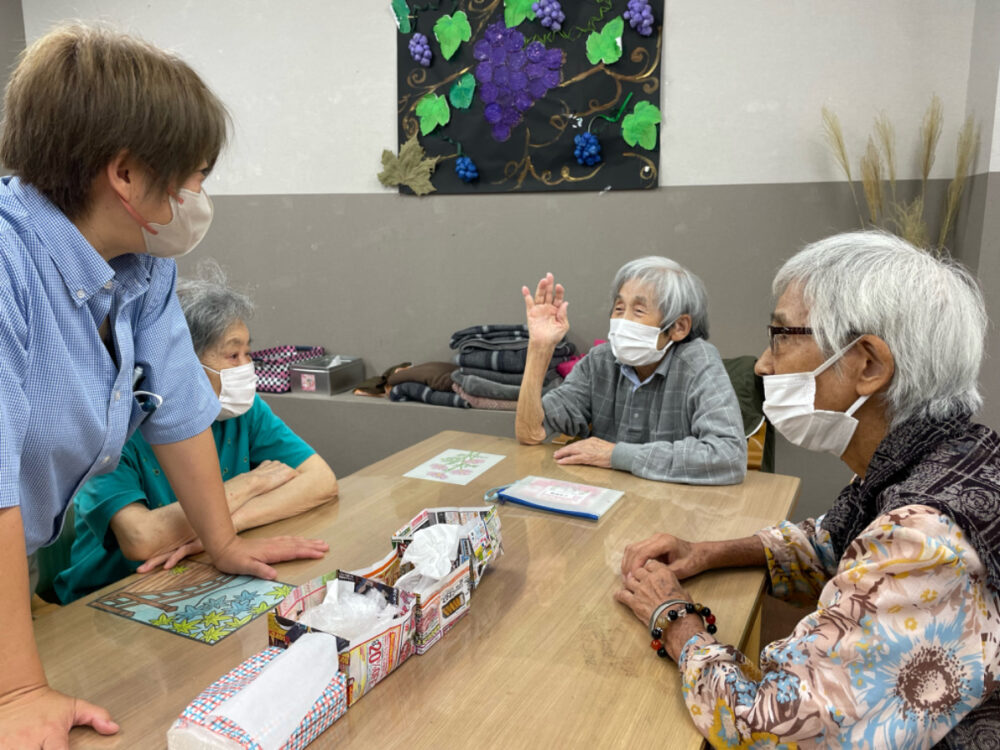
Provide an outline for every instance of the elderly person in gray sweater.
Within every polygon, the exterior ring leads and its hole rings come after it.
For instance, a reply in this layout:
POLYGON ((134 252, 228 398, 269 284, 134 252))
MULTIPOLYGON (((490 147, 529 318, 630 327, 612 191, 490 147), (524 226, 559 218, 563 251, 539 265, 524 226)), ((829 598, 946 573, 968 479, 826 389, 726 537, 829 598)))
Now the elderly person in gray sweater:
POLYGON ((534 295, 523 286, 530 340, 525 370, 517 406, 516 437, 523 444, 538 444, 556 432, 582 438, 554 452, 559 464, 584 464, 627 471, 645 479, 696 484, 736 484, 745 477, 747 454, 739 403, 717 349, 708 342, 707 297, 702 280, 672 260, 652 255, 629 262, 619 270, 613 282, 609 343, 597 346, 578 362, 562 385, 542 396, 543 380, 554 348, 569 330, 564 287, 549 274, 538 282, 534 295))

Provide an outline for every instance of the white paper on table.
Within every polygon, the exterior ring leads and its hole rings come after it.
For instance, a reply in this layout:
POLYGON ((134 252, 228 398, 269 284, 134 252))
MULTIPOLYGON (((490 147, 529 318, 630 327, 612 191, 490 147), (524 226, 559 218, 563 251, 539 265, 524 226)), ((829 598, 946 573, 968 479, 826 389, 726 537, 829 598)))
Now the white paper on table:
POLYGON ((466 485, 505 458, 503 455, 453 449, 449 449, 404 474, 406 477, 430 480, 460 485, 466 485))

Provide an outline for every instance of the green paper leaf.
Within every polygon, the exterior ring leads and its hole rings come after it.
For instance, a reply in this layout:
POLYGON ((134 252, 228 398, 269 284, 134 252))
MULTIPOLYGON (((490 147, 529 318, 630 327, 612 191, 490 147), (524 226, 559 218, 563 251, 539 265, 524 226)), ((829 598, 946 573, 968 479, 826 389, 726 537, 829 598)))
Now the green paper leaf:
POLYGON ((391 6, 396 18, 398 28, 401 33, 411 33, 410 9, 406 0, 391 0, 391 6))
POLYGON ((518 25, 526 19, 533 20, 537 17, 531 7, 535 0, 504 0, 504 12, 505 24, 509 29, 518 25))
POLYGON ((467 109, 471 106, 476 86, 476 81, 473 74, 467 73, 459 78, 452 86, 448 94, 448 98, 452 106, 458 109, 467 109))
POLYGON ((636 144, 648 150, 654 149, 657 141, 657 126, 661 123, 662 115, 660 110, 657 106, 645 101, 636 104, 633 113, 625 117, 622 123, 622 136, 627 144, 634 147, 636 144))
POLYGON ((586 52, 588 60, 595 65, 601 62, 608 64, 613 64, 621 58, 623 50, 621 41, 624 29, 624 21, 622 17, 618 16, 607 23, 600 32, 591 32, 586 41, 586 52))
POLYGON ((416 107, 416 113, 420 120, 420 127, 421 135, 427 135, 439 126, 445 126, 450 120, 450 110, 447 100, 443 97, 430 92, 420 100, 416 107))
POLYGON ((436 191, 430 181, 430 177, 441 157, 425 158, 425 152, 415 135, 401 146, 398 157, 389 150, 384 150, 382 156, 383 171, 378 175, 379 181, 386 186, 406 185, 417 195, 423 195, 436 191))
POLYGON ((464 11, 459 11, 452 16, 446 15, 440 17, 434 25, 433 32, 440 45, 443 58, 449 61, 461 44, 471 39, 472 30, 464 11))

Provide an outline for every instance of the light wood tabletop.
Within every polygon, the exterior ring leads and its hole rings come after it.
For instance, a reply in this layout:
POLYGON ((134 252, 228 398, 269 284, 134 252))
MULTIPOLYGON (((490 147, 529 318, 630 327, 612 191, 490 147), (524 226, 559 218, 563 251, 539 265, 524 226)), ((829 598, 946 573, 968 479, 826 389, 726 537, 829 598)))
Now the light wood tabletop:
MULTIPOLYGON (((553 446, 520 446, 510 439, 452 431, 443 432, 340 480, 340 501, 247 534, 300 534, 325 539, 332 547, 325 559, 280 564, 278 579, 296 585, 335 568, 355 569, 376 561, 390 550, 389 536, 425 507, 481 505, 484 491, 531 474, 624 490, 625 495, 598 523, 507 504, 500 508, 505 553, 487 572, 472 597, 470 612, 426 654, 412 657, 363 698, 311 746, 316 748, 573 747, 700 747, 702 740, 688 719, 674 663, 655 657, 646 627, 611 597, 620 586, 620 561, 625 545, 663 530, 696 541, 744 536, 788 517, 798 496, 798 478, 750 472, 741 486, 699 487, 645 481, 619 471, 579 466, 559 466, 552 460, 553 446), (465 486, 404 477, 404 473, 450 447, 501 454, 506 458, 465 486)), ((104 748, 163 748, 167 730, 182 709, 208 684, 267 645, 265 615, 211 647, 86 606, 92 595, 36 620, 35 634, 50 683, 55 688, 105 706, 122 727, 119 735, 104 738, 89 730, 73 729, 71 747, 104 748)), ((719 615, 719 640, 740 645, 747 634, 766 578, 761 570, 727 570, 703 574, 687 583, 689 592, 719 615)))

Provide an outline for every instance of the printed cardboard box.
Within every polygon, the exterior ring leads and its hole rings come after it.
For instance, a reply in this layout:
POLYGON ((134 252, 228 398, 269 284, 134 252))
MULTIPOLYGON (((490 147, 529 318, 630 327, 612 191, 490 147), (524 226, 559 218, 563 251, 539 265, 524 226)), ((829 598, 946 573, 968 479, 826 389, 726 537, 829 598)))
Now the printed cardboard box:
POLYGON ((500 518, 495 505, 485 507, 446 507, 425 509, 392 536, 392 543, 400 556, 413 537, 415 531, 440 523, 457 524, 465 524, 471 521, 476 521, 470 536, 460 539, 460 559, 468 559, 470 563, 470 578, 473 588, 478 586, 483 574, 489 563, 503 553, 500 518))
MULTIPOLYGON (((440 579, 433 591, 425 594, 416 593, 415 617, 416 631, 415 641, 417 654, 424 654, 435 643, 442 638, 469 609, 471 588, 470 563, 468 557, 459 557, 454 563, 451 572, 440 579)), ((412 564, 402 562, 401 557, 406 545, 398 547, 383 559, 370 568, 354 572, 358 575, 381 581, 393 587, 400 576, 412 569, 412 564)))
POLYGON ((381 582, 343 571, 335 571, 298 586, 268 614, 268 633, 269 645, 286 648, 304 633, 319 630, 297 622, 303 612, 323 602, 326 596, 326 582, 336 579, 353 583, 355 592, 362 593, 372 588, 380 592, 389 604, 400 607, 401 615, 393 619, 389 626, 381 625, 378 629, 351 642, 333 633, 338 638, 339 670, 347 678, 347 706, 352 705, 415 652, 415 596, 381 582))

